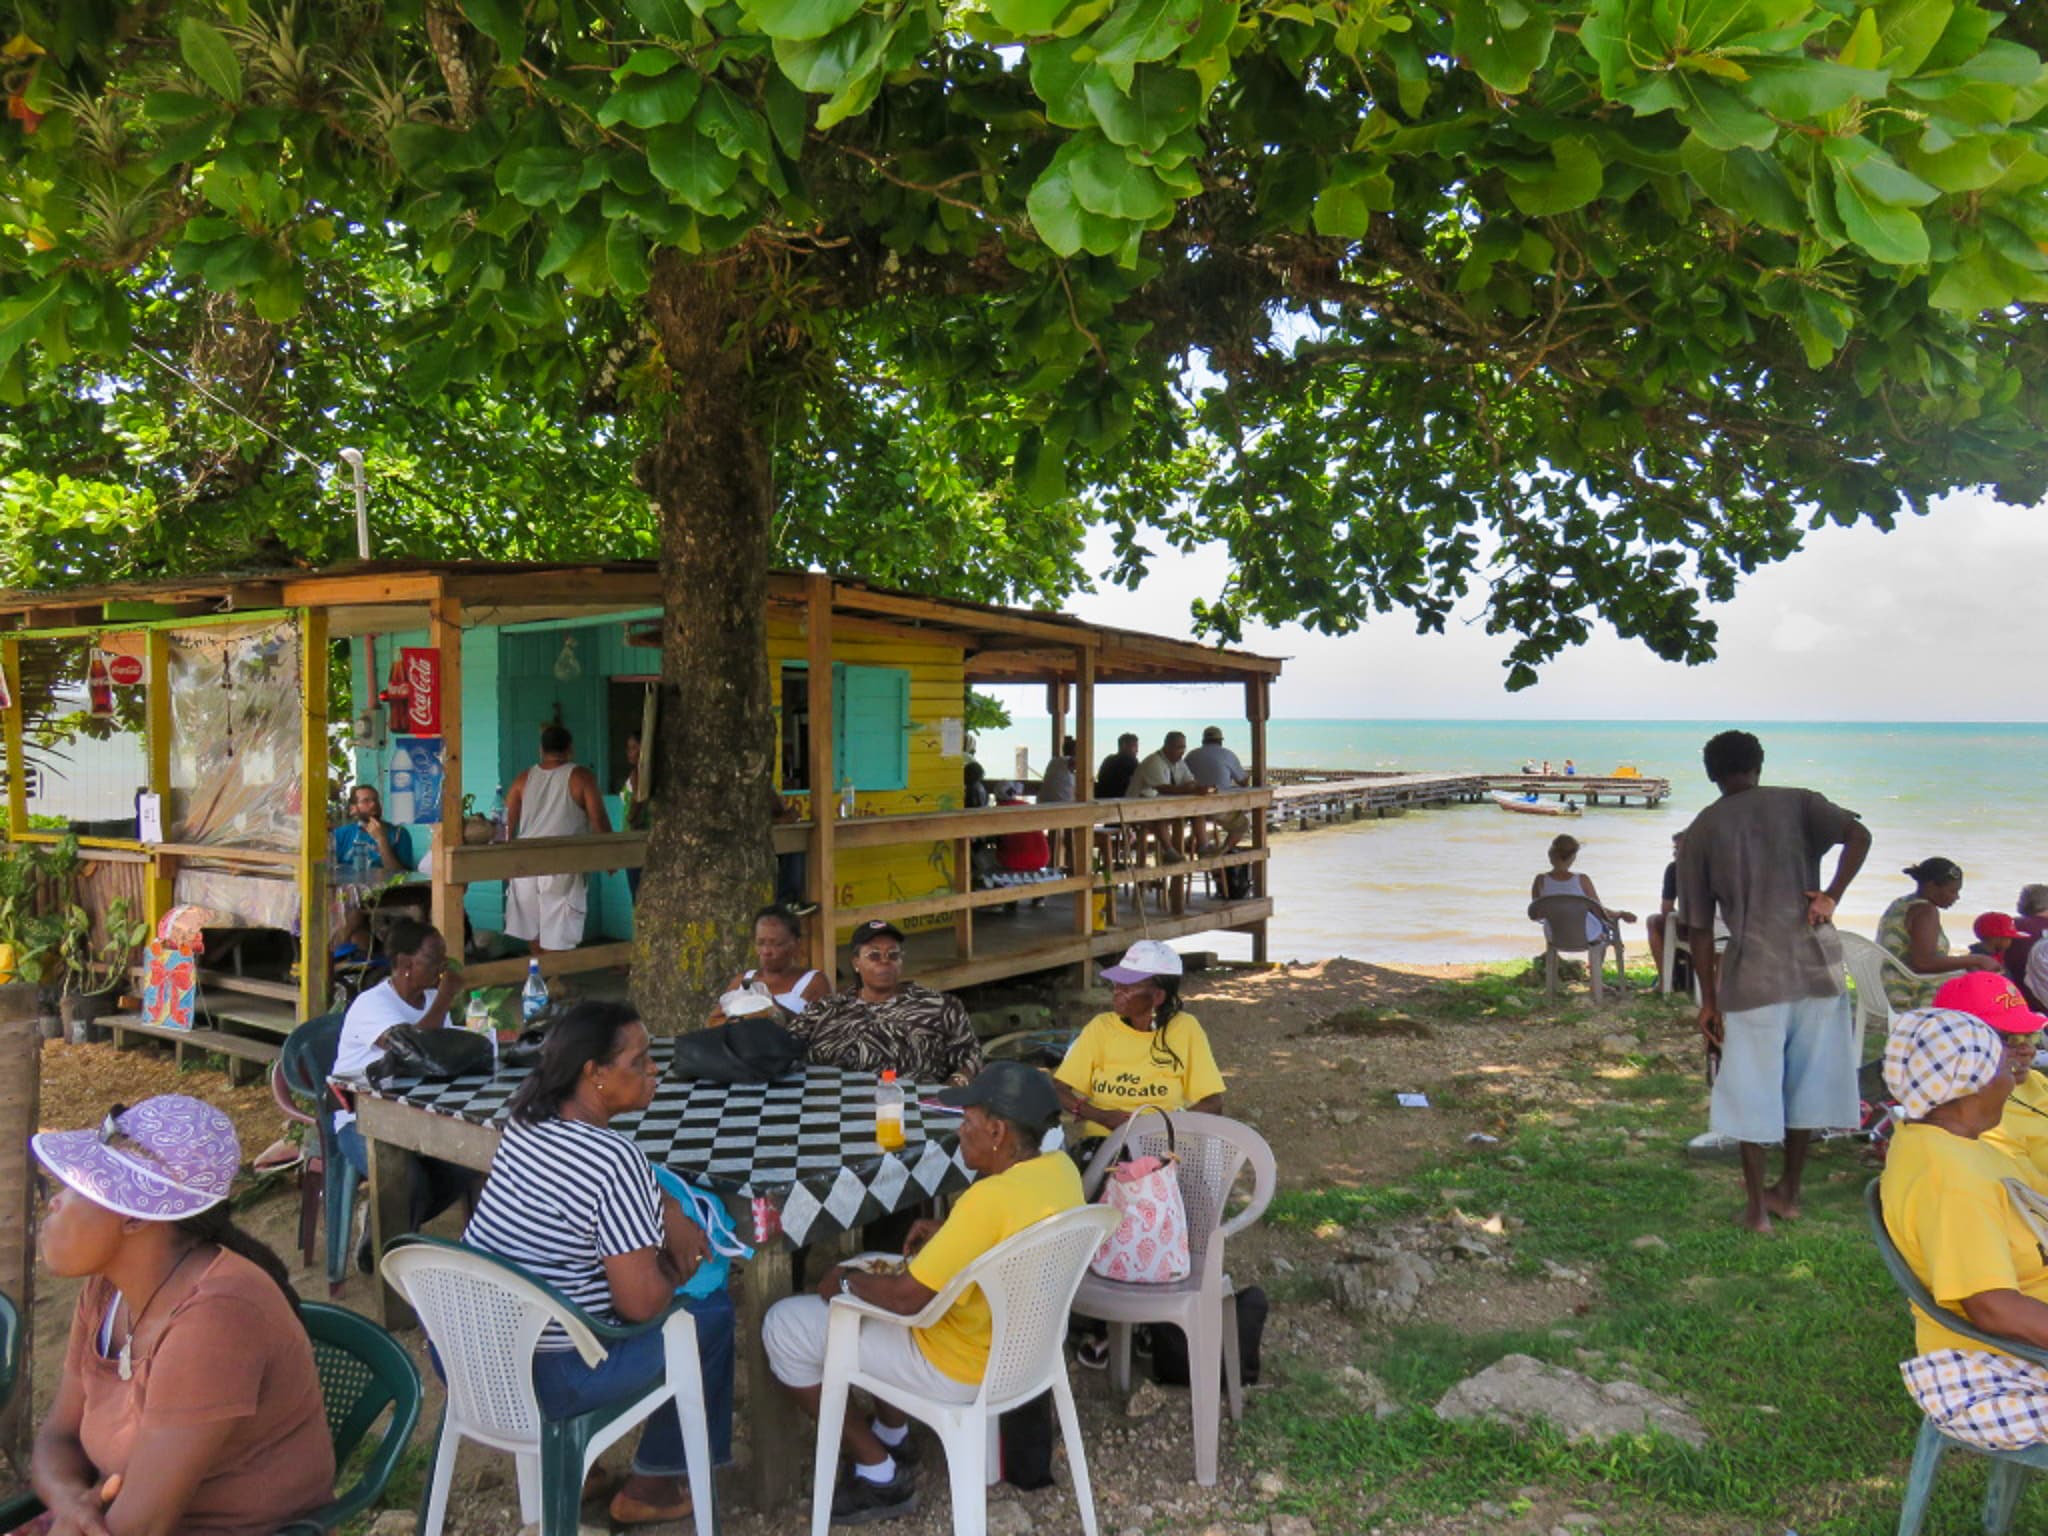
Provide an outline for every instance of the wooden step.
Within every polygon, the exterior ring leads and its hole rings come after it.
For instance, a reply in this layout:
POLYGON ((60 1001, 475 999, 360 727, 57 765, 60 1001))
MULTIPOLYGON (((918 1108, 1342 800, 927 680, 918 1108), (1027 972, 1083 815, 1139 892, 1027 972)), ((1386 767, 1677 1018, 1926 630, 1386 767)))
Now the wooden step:
MULTIPOLYGON (((277 1000, 296 1005, 298 998, 298 987, 293 981, 238 975, 228 971, 201 969, 196 973, 201 990, 217 993, 226 992, 277 1000)), ((138 966, 133 969, 132 975, 138 991, 146 981, 146 968, 138 966)))
POLYGON ((200 992, 200 1008, 215 1024, 231 1023, 271 1033, 281 1037, 288 1035, 300 1022, 296 1005, 279 1002, 269 998, 217 992, 202 985, 200 992))
POLYGON ((260 1079, 282 1052, 279 1042, 207 1028, 177 1029, 145 1022, 139 1014, 110 1015, 98 1023, 111 1029, 116 1049, 132 1049, 140 1037, 172 1043, 177 1063, 181 1068, 192 1053, 212 1053, 227 1057, 230 1082, 240 1083, 260 1079))

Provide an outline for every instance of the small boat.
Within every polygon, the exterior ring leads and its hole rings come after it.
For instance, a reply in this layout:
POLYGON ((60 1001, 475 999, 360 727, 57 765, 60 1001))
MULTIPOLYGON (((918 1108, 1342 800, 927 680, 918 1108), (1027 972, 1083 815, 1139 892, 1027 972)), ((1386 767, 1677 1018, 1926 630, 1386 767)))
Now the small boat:
POLYGON ((1577 816, 1581 813, 1578 804, 1567 801, 1541 801, 1533 795, 1520 796, 1497 792, 1490 797, 1503 810, 1517 813, 1544 816, 1577 816))

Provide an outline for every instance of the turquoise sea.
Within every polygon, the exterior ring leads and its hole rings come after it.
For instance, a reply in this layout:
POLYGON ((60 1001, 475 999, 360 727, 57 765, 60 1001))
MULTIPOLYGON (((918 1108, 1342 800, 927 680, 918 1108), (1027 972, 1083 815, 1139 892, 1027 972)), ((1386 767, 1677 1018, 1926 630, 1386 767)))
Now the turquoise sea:
MULTIPOLYGON (((2021 884, 2048 880, 2048 847, 2037 846, 2048 810, 2048 726, 1977 723, 1803 723, 1748 721, 1537 721, 1302 719, 1269 723, 1269 760, 1276 766, 1345 769, 1515 771, 1525 759, 1575 760, 1583 771, 1605 774, 1624 762, 1672 782, 1673 796, 1656 810, 1597 807, 1570 821, 1514 816, 1489 804, 1414 811, 1403 816, 1282 835, 1274 841, 1272 884, 1277 904, 1269 951, 1274 959, 1354 958, 1419 963, 1504 959, 1541 948, 1523 910, 1551 836, 1568 829, 1585 845, 1578 864, 1607 904, 1644 914, 1655 909, 1670 839, 1715 792, 1700 769, 1700 747, 1716 730, 1752 729, 1765 744, 1765 782, 1809 787, 1860 813, 1874 833, 1871 856, 1840 910, 1842 926, 1873 935, 1878 913, 1909 884, 1898 871, 1932 854, 1950 857, 1965 869, 1966 887, 1946 926, 1957 949, 1968 945, 1970 920, 1982 910, 2010 911, 2021 884)), ((995 778, 1009 772, 1015 746, 1029 745, 1033 767, 1042 764, 1047 731, 1014 728, 985 736, 978 756, 995 778)), ((1134 729, 1149 752, 1167 729, 1184 728, 1195 741, 1207 720, 1100 720, 1098 743, 1134 729)), ((1233 749, 1249 758, 1247 728, 1241 719, 1217 719, 1233 749)), ((1200 941, 1227 954, 1248 954, 1248 941, 1221 934, 1200 941)), ((1640 948, 1640 923, 1626 934, 1640 948)))

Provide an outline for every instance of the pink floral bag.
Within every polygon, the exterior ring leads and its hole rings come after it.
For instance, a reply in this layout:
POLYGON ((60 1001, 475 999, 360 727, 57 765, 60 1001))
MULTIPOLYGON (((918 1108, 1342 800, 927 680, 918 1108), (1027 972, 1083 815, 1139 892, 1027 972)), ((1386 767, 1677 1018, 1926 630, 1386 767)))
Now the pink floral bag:
POLYGON ((1169 1150, 1165 1159, 1149 1156, 1119 1162, 1110 1169, 1098 1201, 1120 1212, 1123 1220, 1097 1251, 1090 1267, 1095 1274, 1114 1281, 1149 1284, 1169 1283, 1187 1279, 1191 1269, 1188 1221, 1178 1178, 1171 1117, 1160 1111, 1168 1127, 1169 1150))

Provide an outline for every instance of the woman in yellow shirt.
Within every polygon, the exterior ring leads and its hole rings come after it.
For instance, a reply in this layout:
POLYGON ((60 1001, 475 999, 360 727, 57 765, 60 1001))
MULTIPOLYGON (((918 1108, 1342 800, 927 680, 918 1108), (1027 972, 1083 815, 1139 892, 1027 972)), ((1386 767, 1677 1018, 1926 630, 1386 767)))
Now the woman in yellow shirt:
POLYGON ((1063 1109, 1080 1121, 1084 1145, 1104 1137, 1144 1106, 1220 1114, 1225 1085, 1200 1022, 1180 1007, 1178 992, 1183 967, 1179 954, 1163 942, 1145 940, 1131 946, 1117 965, 1105 968, 1102 976, 1112 984, 1112 1011, 1097 1014, 1082 1030, 1053 1076, 1063 1109))
POLYGON ((2007 1153, 2018 1164, 2021 1177, 2048 1196, 2048 1077, 2033 1068, 2046 1019, 2031 1009, 2017 987, 2005 976, 1980 971, 1949 980, 1936 992, 1934 1007, 1955 1009, 1978 1018, 2000 1033, 2014 1084, 1998 1124, 1983 1133, 1982 1141, 2007 1153))
MULTIPOLYGON (((1903 1257, 1937 1302, 1987 1333, 2048 1349, 2048 1259, 2017 1202, 2032 1198, 2010 1157, 1983 1138, 1999 1121, 2014 1084, 2003 1037, 1980 1018, 1952 1008, 1912 1010, 1896 1018, 1884 1055, 1885 1079, 1907 1120, 1891 1141, 1881 1185, 1885 1226, 1903 1257)), ((1944 1433, 1983 1448, 2009 1450, 2048 1442, 2048 1371, 1954 1332, 1915 1310, 1917 1356, 1900 1365, 1907 1390, 1944 1433)))

